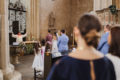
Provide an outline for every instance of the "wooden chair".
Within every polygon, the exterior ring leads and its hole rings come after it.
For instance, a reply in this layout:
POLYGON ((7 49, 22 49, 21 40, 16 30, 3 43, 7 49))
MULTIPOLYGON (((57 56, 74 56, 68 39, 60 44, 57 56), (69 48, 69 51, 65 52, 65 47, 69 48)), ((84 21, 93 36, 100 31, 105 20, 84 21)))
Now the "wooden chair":
POLYGON ((34 80, 44 80, 43 77, 44 79, 43 75, 42 75, 38 73, 42 72, 35 69, 34 70, 34 80))

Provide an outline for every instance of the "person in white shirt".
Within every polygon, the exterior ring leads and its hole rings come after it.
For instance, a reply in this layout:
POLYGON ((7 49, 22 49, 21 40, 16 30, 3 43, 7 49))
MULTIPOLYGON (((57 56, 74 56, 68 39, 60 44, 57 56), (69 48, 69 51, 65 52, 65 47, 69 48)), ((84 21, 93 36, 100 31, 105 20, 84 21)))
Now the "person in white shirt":
POLYGON ((23 42, 23 38, 27 36, 27 34, 22 35, 20 32, 16 35, 13 33, 12 32, 12 37, 16 38, 16 42, 19 43, 23 42))
POLYGON ((120 80, 120 36, 119 38, 120 32, 120 26, 114 26, 111 30, 109 35, 108 38, 108 43, 110 46, 109 50, 109 54, 106 55, 112 62, 114 66, 116 74, 116 80, 120 80))

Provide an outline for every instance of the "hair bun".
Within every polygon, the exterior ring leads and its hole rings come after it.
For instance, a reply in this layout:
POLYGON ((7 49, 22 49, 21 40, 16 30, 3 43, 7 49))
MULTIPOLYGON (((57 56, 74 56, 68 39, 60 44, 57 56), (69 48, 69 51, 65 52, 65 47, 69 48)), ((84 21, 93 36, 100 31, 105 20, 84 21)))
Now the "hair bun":
POLYGON ((92 45, 95 47, 97 47, 98 40, 100 36, 100 35, 95 29, 93 30, 92 30, 85 35, 85 39, 87 43, 87 44, 91 46, 92 45))

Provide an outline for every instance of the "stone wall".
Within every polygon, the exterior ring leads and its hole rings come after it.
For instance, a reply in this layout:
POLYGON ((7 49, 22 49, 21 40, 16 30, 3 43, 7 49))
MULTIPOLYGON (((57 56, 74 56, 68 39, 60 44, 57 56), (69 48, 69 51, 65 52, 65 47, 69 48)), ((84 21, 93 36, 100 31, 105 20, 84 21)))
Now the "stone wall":
POLYGON ((41 37, 44 38, 45 38, 45 37, 47 33, 47 31, 49 27, 48 23, 49 25, 49 16, 51 12, 53 12, 55 19, 55 28, 58 29, 65 29, 70 26, 70 17, 71 11, 70 13, 71 8, 70 4, 70 0, 53 0, 55 1, 51 0, 41 0, 41 14, 40 12, 41 16, 41 19, 40 17, 41 23, 40 27, 41 33, 41 37))
POLYGON ((93 0, 72 0, 71 5, 72 5, 72 9, 71 20, 71 25, 72 27, 77 25, 79 19, 81 15, 84 15, 82 14, 87 13, 93 10, 93 0))
POLYGON ((64 29, 67 30, 67 34, 70 36, 72 33, 73 28, 72 30, 72 28, 76 25, 77 25, 78 20, 82 14, 93 10, 93 0, 35 0, 37 1, 31 0, 23 0, 22 3, 24 3, 26 5, 27 9, 27 31, 29 38, 32 35, 33 36, 38 40, 39 38, 42 39, 46 37, 48 28, 49 28, 49 15, 53 12, 55 19, 55 27, 53 28, 60 30, 60 29, 64 29), (36 4, 38 5, 35 5, 36 4))
POLYGON ((112 24, 112 25, 115 24, 120 24, 120 18, 119 20, 120 16, 119 17, 120 11, 119 9, 120 5, 120 0, 94 0, 94 11, 98 13, 97 14, 101 21, 103 25, 112 24), (118 12, 118 16, 115 17, 115 15, 112 15, 109 9, 110 4, 111 5, 116 5, 116 6, 119 11, 118 12))
POLYGON ((93 0, 54 0, 56 1, 48 0, 50 1, 46 0, 40 0, 42 1, 41 4, 41 34, 42 38, 46 36, 47 31, 48 27, 48 17, 50 13, 50 12, 54 12, 56 21, 55 25, 56 29, 63 29, 67 30, 67 33, 70 37, 72 33, 72 31, 74 26, 77 25, 78 19, 79 19, 81 15, 85 13, 93 10, 93 0))

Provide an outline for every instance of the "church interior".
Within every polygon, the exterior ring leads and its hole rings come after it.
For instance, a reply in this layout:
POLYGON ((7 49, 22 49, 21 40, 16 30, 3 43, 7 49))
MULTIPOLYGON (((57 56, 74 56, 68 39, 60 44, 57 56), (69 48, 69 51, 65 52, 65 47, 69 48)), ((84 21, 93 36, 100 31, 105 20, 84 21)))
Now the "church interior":
MULTIPOLYGON (((32 65, 34 57, 34 52, 33 47, 34 49, 34 43, 40 42, 44 39, 45 39, 48 33, 48 30, 50 30, 52 34, 57 31, 62 29, 66 30, 66 33, 69 37, 69 46, 72 47, 75 45, 74 39, 73 28, 76 26, 81 15, 88 13, 95 15, 99 18, 103 26, 108 24, 115 25, 119 25, 120 23, 120 0, 0 0, 0 80, 38 80, 34 78, 38 77, 36 75, 37 72, 32 68, 32 65), (25 44, 20 44, 16 43, 16 38, 12 35, 16 35, 20 32, 23 37, 23 43, 25 44)), ((46 78, 48 74, 51 67, 51 54, 47 53, 45 54, 44 75, 39 77, 44 77, 45 78, 40 78, 40 80, 46 80, 46 78)))

